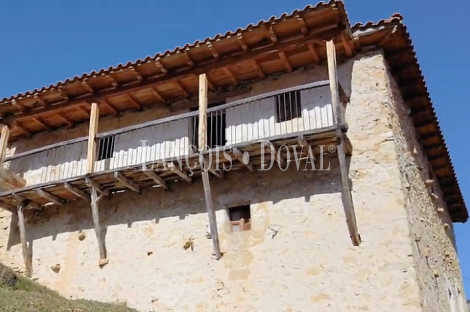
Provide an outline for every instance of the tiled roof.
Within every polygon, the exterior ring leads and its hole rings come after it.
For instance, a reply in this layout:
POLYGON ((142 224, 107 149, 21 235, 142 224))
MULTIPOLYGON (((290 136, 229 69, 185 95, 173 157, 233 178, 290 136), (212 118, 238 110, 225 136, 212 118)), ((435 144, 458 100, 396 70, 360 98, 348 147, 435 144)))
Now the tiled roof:
MULTIPOLYGON (((342 1, 331 0, 288 13, 252 24, 242 28, 202 40, 135 61, 83 74, 49 86, 19 94, 0 100, 0 108, 9 113, 16 110, 18 106, 15 101, 30 99, 34 96, 53 91, 77 82, 84 83, 89 79, 112 74, 118 74, 125 70, 143 68, 150 63, 173 63, 172 58, 190 51, 196 57, 200 50, 211 55, 211 46, 218 47, 222 41, 227 42, 232 38, 253 36, 253 45, 259 44, 262 38, 255 33, 261 29, 281 24, 289 25, 288 20, 298 16, 306 16, 310 13, 319 11, 326 12, 318 17, 311 17, 307 20, 312 28, 321 28, 322 22, 337 23, 338 27, 343 26, 349 40, 354 43, 356 53, 370 47, 382 48, 387 61, 400 89, 405 102, 410 108, 412 118, 421 141, 423 149, 431 164, 434 172, 443 191, 444 197, 454 222, 467 222, 468 214, 458 183, 449 153, 421 71, 411 39, 401 15, 395 14, 388 19, 384 19, 377 22, 358 23, 351 27, 342 1)), ((203 58, 194 60, 194 68, 207 62, 203 58)), ((231 50, 226 53, 232 57, 237 57, 237 52, 231 50)), ((185 61, 173 62, 178 66, 185 61)), ((175 67, 176 75, 180 67, 175 67)), ((161 78, 165 78, 164 71, 161 78)), ((225 56, 219 57, 222 61, 225 56)), ((80 93, 79 97, 86 96, 80 93)), ((98 80, 97 85, 102 84, 98 80)), ((303 27, 296 24, 296 27, 303 27)))

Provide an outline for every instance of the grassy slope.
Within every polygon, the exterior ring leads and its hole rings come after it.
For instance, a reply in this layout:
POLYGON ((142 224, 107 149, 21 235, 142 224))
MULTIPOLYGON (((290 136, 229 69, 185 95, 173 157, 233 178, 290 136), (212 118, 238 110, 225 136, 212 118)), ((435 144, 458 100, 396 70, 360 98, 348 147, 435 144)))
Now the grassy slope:
POLYGON ((28 279, 18 276, 8 268, 0 264, 0 311, 3 312, 134 312, 136 311, 125 307, 110 304, 106 304, 92 301, 80 300, 69 300, 62 297, 55 292, 44 287, 28 279))

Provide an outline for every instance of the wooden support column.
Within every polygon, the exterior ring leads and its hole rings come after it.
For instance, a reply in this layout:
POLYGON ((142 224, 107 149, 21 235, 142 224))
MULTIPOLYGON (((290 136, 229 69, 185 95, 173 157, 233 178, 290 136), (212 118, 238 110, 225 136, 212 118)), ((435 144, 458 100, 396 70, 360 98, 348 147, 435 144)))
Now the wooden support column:
POLYGON ((8 127, 9 126, 4 125, 1 130, 0 143, 0 164, 4 165, 3 164, 5 160, 6 153, 8 141, 9 139, 10 131, 8 127))
POLYGON ((328 68, 331 95, 334 119, 337 126, 337 150, 340 167, 342 183, 342 200, 349 232, 353 245, 356 246, 360 245, 361 239, 358 232, 354 208, 351 191, 349 180, 349 166, 350 156, 347 156, 345 152, 345 134, 346 128, 341 126, 344 125, 344 118, 339 95, 339 85, 337 73, 337 66, 335 45, 332 39, 326 43, 328 68))
POLYGON ((3 167, 3 164, 5 160, 8 142, 10 134, 10 130, 9 130, 8 126, 4 125, 1 130, 0 143, 0 192, 12 190, 18 188, 24 187, 26 184, 26 180, 3 167))
POLYGON ((15 199, 17 204, 18 226, 19 226, 20 237, 22 248, 22 252, 26 270, 25 274, 29 277, 33 276, 32 275, 32 264, 30 252, 27 243, 27 238, 26 234, 24 214, 23 212, 29 204, 29 200, 15 195, 15 199))
POLYGON ((95 233, 97 238, 99 250, 100 257, 99 264, 101 266, 108 264, 107 253, 104 237, 101 226, 99 216, 99 212, 98 203, 100 199, 101 199, 103 195, 98 196, 98 189, 91 185, 91 202, 92 214, 94 225, 95 233))
MULTIPOLYGON (((216 260, 220 260, 221 256, 218 233, 215 211, 214 210, 209 177, 209 174, 204 156, 200 155, 200 160, 202 172, 202 176, 206 206, 207 208, 211 235, 213 246, 213 253, 216 260)), ((207 121, 206 114, 207 116, 208 88, 208 84, 206 74, 201 74, 199 78, 199 136, 198 140, 199 144, 199 152, 203 152, 207 147, 207 142, 206 125, 207 121)))
POLYGON ((98 130, 99 110, 97 103, 92 103, 91 108, 90 116, 89 133, 88 143, 87 158, 87 173, 94 173, 96 154, 97 150, 96 145, 96 135, 98 130))

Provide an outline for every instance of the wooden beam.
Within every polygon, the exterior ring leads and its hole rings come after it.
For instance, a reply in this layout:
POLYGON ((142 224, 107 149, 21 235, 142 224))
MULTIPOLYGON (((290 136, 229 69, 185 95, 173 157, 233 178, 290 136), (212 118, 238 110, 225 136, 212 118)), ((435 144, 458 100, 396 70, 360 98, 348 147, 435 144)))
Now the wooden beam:
POLYGON ((225 179, 225 173, 223 172, 217 171, 216 166, 216 162, 211 160, 210 163, 208 157, 205 157, 205 162, 203 163, 201 163, 201 169, 206 169, 211 173, 217 177, 221 179, 225 179), (209 165, 207 168, 206 166, 209 161, 209 165))
POLYGON ((98 105, 95 101, 91 106, 91 112, 89 128, 88 144, 87 153, 87 173, 94 173, 95 167, 95 163, 97 150, 96 141, 96 135, 98 130, 99 114, 99 110, 98 105))
MULTIPOLYGON (((233 148, 232 152, 237 159, 247 167, 249 171, 253 173, 257 172, 257 168, 249 161, 249 157, 245 157, 244 158, 245 153, 249 153, 240 151, 238 148, 233 148)), ((249 156, 249 154, 247 155, 249 156)))
MULTIPOLYGON (((220 259, 221 257, 220 247, 218 233, 216 217, 214 210, 210 184, 209 175, 207 170, 202 170, 202 176, 203 184, 206 206, 208 214, 211 235, 213 246, 213 252, 216 260, 220 259)), ((201 74, 199 78, 199 150, 203 151, 207 149, 206 125, 207 109, 207 104, 208 100, 207 97, 208 91, 206 74, 201 74)), ((200 160, 202 168, 206 168, 204 155, 200 155, 200 160)))
POLYGON ((287 71, 288 72, 292 72, 292 70, 293 70, 291 65, 284 52, 280 52, 279 55, 281 60, 282 60, 287 71))
POLYGON ((278 151, 276 147, 270 142, 263 142, 263 146, 267 147, 271 154, 271 158, 272 156, 277 161, 280 168, 285 168, 286 166, 286 162, 284 158, 278 151))
POLYGON ((44 122, 44 120, 40 117, 34 117, 33 120, 37 123, 43 127, 49 132, 53 131, 52 130, 51 126, 50 126, 44 122))
POLYGON ((31 201, 30 199, 24 198, 21 196, 15 193, 13 193, 13 197, 14 197, 16 202, 24 202, 26 203, 24 207, 25 210, 29 208, 32 208, 37 210, 41 210, 42 208, 42 206, 38 203, 31 201))
POLYGON ((83 191, 73 185, 69 183, 65 183, 64 186, 69 192, 75 195, 80 198, 84 199, 85 201, 90 202, 91 200, 89 195, 83 191))
POLYGON ((255 69, 257 73, 260 78, 264 79, 266 76, 256 61, 257 60, 252 60, 251 63, 252 65, 255 69))
POLYGON ((152 179, 162 188, 166 190, 169 190, 169 188, 165 180, 161 177, 154 171, 150 169, 147 169, 143 171, 148 177, 152 179))
POLYGON ((22 188, 26 185, 26 180, 8 169, 3 167, 1 164, 0 169, 0 192, 6 191, 10 191, 15 189, 22 188))
POLYGON ((155 96, 153 97, 156 97, 159 102, 165 103, 166 101, 160 93, 154 88, 149 88, 150 92, 155 96))
POLYGON ((37 189, 36 192, 39 196, 45 199, 58 205, 64 205, 65 200, 59 198, 41 189, 37 189))
POLYGON ((173 79, 173 83, 181 90, 184 96, 184 97, 189 98, 190 96, 190 94, 188 92, 181 83, 178 79, 173 79))
POLYGON ((92 188, 96 189, 100 194, 105 196, 108 197, 110 196, 110 191, 102 187, 95 181, 90 178, 86 178, 86 182, 89 187, 92 188))
POLYGON ((223 69, 225 73, 229 78, 236 87, 239 83, 239 82, 233 74, 228 66, 226 67, 223 68, 223 69))
POLYGON ((32 275, 32 264, 31 257, 27 242, 27 237, 25 225, 24 211, 30 202, 16 195, 15 198, 17 205, 18 224, 19 228, 21 245, 22 245, 22 252, 26 270, 25 274, 29 277, 33 276, 32 275))
POLYGON ((71 127, 76 123, 73 121, 62 113, 59 113, 58 116, 66 122, 69 127, 71 127))
POLYGON ((307 35, 308 33, 308 29, 304 19, 300 15, 296 15, 296 17, 298 21, 301 26, 301 31, 303 35, 307 35))
POLYGON ((344 33, 343 35, 342 33, 341 38, 342 44, 345 51, 346 56, 348 57, 352 57, 353 55, 353 51, 347 40, 344 33))
POLYGON ((136 109, 140 110, 142 109, 142 105, 136 101, 132 95, 128 94, 127 93, 126 97, 129 101, 136 109))
POLYGON ((10 134, 10 130, 8 126, 7 125, 3 125, 5 126, 2 126, 0 138, 0 164, 2 167, 5 160, 8 144, 8 142, 10 134))
POLYGON ((336 48, 333 40, 331 40, 326 43, 328 67, 328 71, 330 83, 331 96, 333 107, 334 120, 337 127, 337 138, 339 139, 339 143, 337 146, 337 152, 339 160, 342 184, 342 198, 350 237, 354 246, 360 245, 361 239, 358 232, 355 214, 350 185, 348 171, 348 159, 344 149, 345 149, 344 143, 345 134, 341 128, 341 125, 344 124, 344 119, 339 94, 339 85, 337 73, 336 48))
POLYGON ((319 64, 320 62, 320 58, 313 44, 314 43, 308 43, 307 46, 309 50, 312 57, 314 63, 319 64))
POLYGON ((118 114, 118 112, 115 107, 112 106, 107 99, 108 98, 105 98, 100 101, 100 103, 101 103, 105 106, 110 110, 111 110, 114 115, 117 116, 118 114))
POLYGON ((179 176, 184 180, 189 183, 192 183, 192 179, 184 172, 173 163, 169 163, 167 166, 169 170, 175 173, 179 176))
MULTIPOLYGON (((250 50, 244 42, 243 35, 238 34, 237 38, 245 53, 235 55, 217 60, 213 59, 209 61, 200 62, 197 67, 192 67, 188 66, 171 72, 163 68, 162 75, 156 76, 151 79, 146 78, 139 86, 132 85, 120 88, 120 90, 110 90, 102 92, 98 95, 93 95, 70 101, 49 106, 48 108, 40 111, 36 111, 21 113, 5 118, 4 123, 9 124, 15 120, 19 120, 48 113, 77 105, 86 101, 96 101, 105 96, 113 95, 114 96, 124 95, 130 91, 136 92, 149 87, 168 83, 169 80, 195 74, 199 74, 225 67, 228 65, 234 66, 246 62, 257 59, 276 50, 284 49, 284 48, 306 44, 313 42, 317 42, 322 39, 333 36, 339 31, 336 22, 310 31, 307 36, 301 34, 280 40, 276 45, 271 43, 261 46, 259 46, 250 50)), ((160 60, 156 60, 155 63, 160 64, 160 60)), ((110 75, 106 76, 111 79, 110 75)))
POLYGON ((98 203, 101 197, 98 197, 98 189, 92 186, 91 189, 91 201, 92 217, 93 219, 95 232, 98 243, 100 258, 100 264, 104 264, 107 263, 107 252, 105 244, 104 236, 102 230, 100 222, 99 214, 99 210, 98 203))
POLYGON ((117 180, 125 186, 130 189, 140 194, 141 192, 141 188, 132 181, 123 175, 121 172, 117 171, 113 173, 116 180, 117 180))

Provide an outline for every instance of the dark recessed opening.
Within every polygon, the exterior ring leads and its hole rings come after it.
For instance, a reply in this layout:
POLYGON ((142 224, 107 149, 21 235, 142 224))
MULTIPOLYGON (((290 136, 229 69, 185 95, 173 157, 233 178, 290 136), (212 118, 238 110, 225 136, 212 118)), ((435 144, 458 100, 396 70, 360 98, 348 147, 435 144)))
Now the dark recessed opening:
POLYGON ((113 154, 115 145, 115 136, 110 136, 99 139, 98 144, 97 161, 101 160, 111 158, 113 154))
POLYGON ((301 104, 301 94, 300 90, 296 90, 298 91, 293 91, 280 94, 275 96, 276 104, 276 118, 277 122, 284 122, 296 118, 300 118, 302 113, 301 104))
POLYGON ((245 205, 241 206, 229 208, 229 219, 231 223, 232 228, 232 232, 237 232, 250 230, 251 228, 251 212, 250 205, 245 205))

